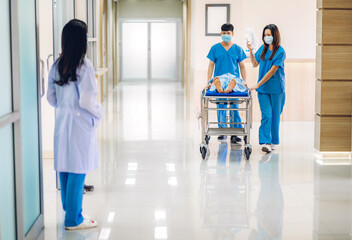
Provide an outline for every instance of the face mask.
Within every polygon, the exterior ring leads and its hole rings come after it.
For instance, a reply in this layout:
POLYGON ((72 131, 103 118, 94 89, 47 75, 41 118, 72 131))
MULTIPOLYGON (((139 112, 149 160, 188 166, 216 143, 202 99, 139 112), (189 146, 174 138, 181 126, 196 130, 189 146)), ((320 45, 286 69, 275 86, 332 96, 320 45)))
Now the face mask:
POLYGON ((265 36, 264 38, 264 42, 267 44, 272 44, 273 42, 273 36, 265 36))
POLYGON ((222 40, 227 43, 231 41, 232 37, 231 35, 222 35, 222 40))

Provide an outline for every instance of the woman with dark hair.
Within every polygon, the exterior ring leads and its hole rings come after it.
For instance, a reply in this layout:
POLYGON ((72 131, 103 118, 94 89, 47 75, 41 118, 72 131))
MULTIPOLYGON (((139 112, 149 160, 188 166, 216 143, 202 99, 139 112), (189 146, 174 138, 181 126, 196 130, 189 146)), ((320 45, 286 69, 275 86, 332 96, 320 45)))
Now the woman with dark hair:
POLYGON ((263 44, 255 54, 253 54, 251 44, 247 41, 247 46, 250 51, 250 56, 253 67, 257 67, 259 64, 259 76, 257 85, 251 88, 250 91, 257 90, 258 94, 258 98, 262 115, 261 124, 259 131, 259 142, 262 146, 262 151, 266 152, 270 152, 275 149, 279 143, 279 130, 280 118, 285 102, 285 81, 284 62, 286 58, 286 54, 285 51, 281 45, 281 39, 279 30, 276 25, 270 24, 264 27, 262 36, 263 44))
POLYGON ((54 168, 59 173, 61 188, 61 196, 65 217, 64 225, 67 230, 71 230, 97 227, 97 222, 87 217, 83 217, 82 212, 82 203, 85 177, 87 173, 99 167, 99 161, 96 129, 103 114, 103 107, 97 103, 97 98, 98 90, 93 67, 90 61, 85 58, 87 47, 87 26, 84 22, 74 19, 67 23, 62 32, 62 52, 59 58, 53 65, 49 73, 47 99, 55 109, 54 159, 54 168))

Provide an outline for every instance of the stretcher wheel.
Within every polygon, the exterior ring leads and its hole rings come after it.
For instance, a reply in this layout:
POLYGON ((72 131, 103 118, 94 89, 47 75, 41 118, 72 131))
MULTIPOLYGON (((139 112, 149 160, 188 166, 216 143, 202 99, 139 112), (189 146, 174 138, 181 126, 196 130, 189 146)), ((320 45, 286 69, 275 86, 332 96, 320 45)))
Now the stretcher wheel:
POLYGON ((207 145, 209 144, 210 136, 206 135, 205 137, 205 141, 207 145))
POLYGON ((249 147, 245 147, 244 151, 246 159, 247 160, 249 160, 250 156, 252 152, 252 149, 249 147))
POLYGON ((202 159, 204 160, 206 156, 207 151, 206 147, 201 147, 201 151, 202 159))

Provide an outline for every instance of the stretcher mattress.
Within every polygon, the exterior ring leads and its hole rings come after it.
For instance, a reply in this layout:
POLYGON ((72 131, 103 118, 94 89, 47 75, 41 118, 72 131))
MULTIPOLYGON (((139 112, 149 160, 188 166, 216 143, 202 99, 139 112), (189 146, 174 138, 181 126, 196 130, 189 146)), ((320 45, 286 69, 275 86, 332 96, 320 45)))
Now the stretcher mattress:
POLYGON ((244 92, 239 92, 223 93, 219 93, 216 91, 209 91, 209 89, 208 89, 205 95, 206 96, 217 96, 222 97, 226 96, 231 97, 246 97, 250 96, 248 95, 248 91, 244 92))

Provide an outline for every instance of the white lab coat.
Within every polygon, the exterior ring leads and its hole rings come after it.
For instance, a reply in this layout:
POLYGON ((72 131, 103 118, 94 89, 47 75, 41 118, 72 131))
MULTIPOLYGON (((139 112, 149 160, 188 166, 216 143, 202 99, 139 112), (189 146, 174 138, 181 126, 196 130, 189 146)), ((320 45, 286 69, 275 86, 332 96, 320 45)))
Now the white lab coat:
POLYGON ((58 66, 58 62, 54 63, 49 73, 47 97, 48 102, 55 108, 55 122, 54 145, 54 167, 57 172, 66 172, 82 174, 87 173, 99 167, 99 156, 97 140, 97 127, 104 113, 104 109, 97 101, 98 90, 97 83, 94 73, 94 69, 91 62, 86 58, 83 64, 77 70, 77 82, 69 82, 69 84, 64 86, 60 86, 54 83, 55 80, 59 80, 58 66))

